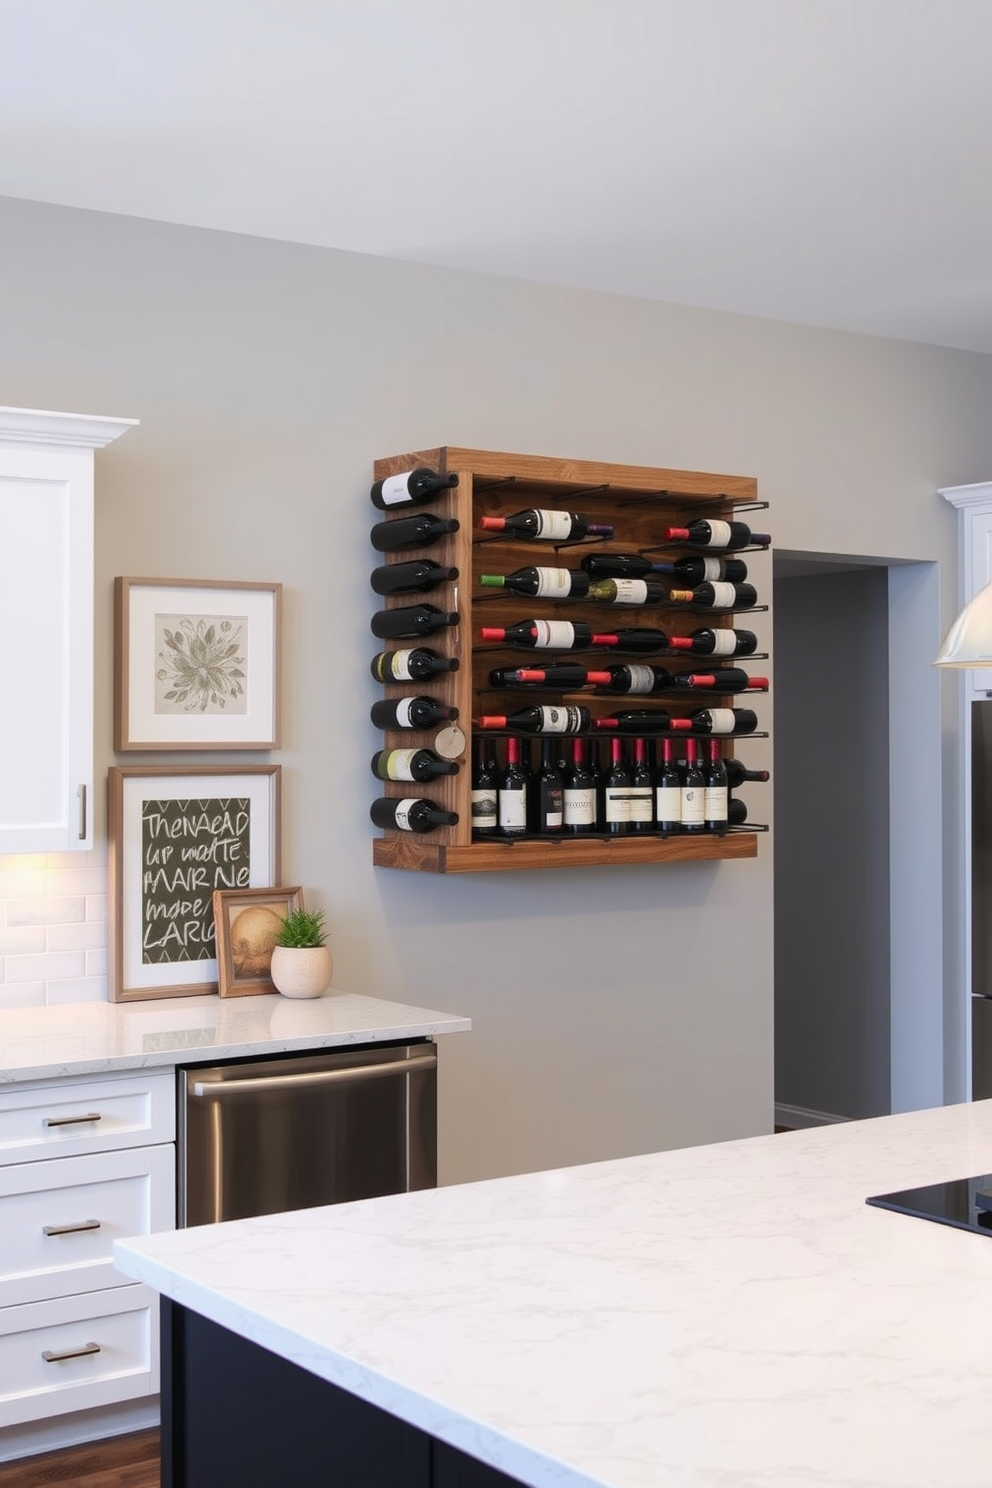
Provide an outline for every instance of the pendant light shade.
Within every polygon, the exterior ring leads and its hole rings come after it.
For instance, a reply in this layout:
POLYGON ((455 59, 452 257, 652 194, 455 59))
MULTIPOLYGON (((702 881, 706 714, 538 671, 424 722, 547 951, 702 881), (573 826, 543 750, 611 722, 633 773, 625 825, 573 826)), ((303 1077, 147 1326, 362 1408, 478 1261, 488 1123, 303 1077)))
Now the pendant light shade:
POLYGON ((933 665, 953 668, 992 667, 992 582, 969 602, 956 618, 946 636, 933 665))

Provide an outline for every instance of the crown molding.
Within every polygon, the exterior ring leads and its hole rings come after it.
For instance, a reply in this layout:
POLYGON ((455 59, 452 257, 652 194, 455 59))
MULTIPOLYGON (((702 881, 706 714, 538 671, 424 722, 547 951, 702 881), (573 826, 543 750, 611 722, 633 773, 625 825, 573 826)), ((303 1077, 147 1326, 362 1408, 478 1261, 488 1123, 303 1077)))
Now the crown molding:
POLYGON ((938 494, 955 507, 960 509, 972 506, 987 506, 992 504, 992 481, 942 488, 938 488, 938 494))
POLYGON ((41 447, 64 447, 95 450, 104 448, 132 428, 138 425, 138 420, 17 408, 0 406, 0 443, 41 447))

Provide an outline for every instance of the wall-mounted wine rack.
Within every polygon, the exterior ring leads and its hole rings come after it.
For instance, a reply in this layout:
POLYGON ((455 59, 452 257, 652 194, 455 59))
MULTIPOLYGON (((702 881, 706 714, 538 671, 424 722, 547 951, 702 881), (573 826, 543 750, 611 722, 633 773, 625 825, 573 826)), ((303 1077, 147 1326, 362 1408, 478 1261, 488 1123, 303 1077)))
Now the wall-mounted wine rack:
MULTIPOLYGON (((375 556, 377 563, 425 558, 459 569, 459 578, 423 595, 371 596, 376 608, 391 608, 421 600, 460 614, 460 624, 425 637, 373 642, 374 650, 425 645, 459 662, 459 668, 420 682, 389 682, 378 695, 395 698, 421 692, 457 709, 466 744, 458 773, 422 785, 380 780, 378 794, 394 798, 425 797, 458 816, 458 823, 421 834, 391 828, 373 841, 373 862, 379 866, 442 873, 749 858, 756 856, 758 827, 732 827, 724 833, 689 835, 473 836, 471 810, 473 735, 480 715, 509 714, 531 703, 582 703, 600 718, 614 715, 618 708, 663 706, 673 717, 686 717, 697 707, 753 706, 766 727, 768 703, 753 695, 601 696, 586 688, 574 693, 492 688, 492 669, 540 665, 542 660, 577 660, 591 668, 609 663, 650 662, 672 667, 673 653, 648 656, 612 651, 604 661, 602 651, 535 652, 479 640, 479 628, 507 626, 529 617, 591 622, 598 633, 622 626, 654 627, 682 636, 699 626, 746 626, 740 609, 732 613, 681 606, 638 608, 585 600, 530 599, 479 585, 480 573, 505 573, 534 564, 575 567, 588 551, 647 552, 653 560, 700 554, 702 549, 664 543, 664 529, 702 518, 745 519, 763 507, 754 478, 483 451, 447 446, 377 459, 373 475, 377 481, 422 466, 459 479, 423 507, 401 507, 390 513, 369 509, 372 521, 423 509, 458 521, 459 529, 426 548, 408 547, 375 556), (480 530, 481 517, 505 515, 532 507, 579 512, 614 527, 613 539, 590 538, 562 543, 536 542, 480 530)), ((425 731, 386 730, 381 743, 384 749, 432 748, 437 727, 425 731)), ((725 738, 723 752, 730 758, 736 744, 761 735, 725 738)), ((747 666, 756 657, 728 658, 729 664, 747 666)))

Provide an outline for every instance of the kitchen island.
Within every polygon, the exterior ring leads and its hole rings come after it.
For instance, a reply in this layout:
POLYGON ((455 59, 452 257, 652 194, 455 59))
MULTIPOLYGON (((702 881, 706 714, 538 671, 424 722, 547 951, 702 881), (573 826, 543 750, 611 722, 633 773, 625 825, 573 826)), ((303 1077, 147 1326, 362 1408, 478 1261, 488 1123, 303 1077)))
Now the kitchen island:
POLYGON ((163 1481, 198 1488, 211 1461, 228 1461, 232 1483, 262 1484, 266 1450, 285 1463, 305 1439, 286 1481, 348 1488, 469 1487, 510 1482, 545 1488, 984 1488, 992 1484, 992 1235, 974 1234, 865 1205, 867 1195, 992 1171, 992 1102, 982 1102, 141 1238, 116 1245, 118 1267, 171 1299, 163 1481))

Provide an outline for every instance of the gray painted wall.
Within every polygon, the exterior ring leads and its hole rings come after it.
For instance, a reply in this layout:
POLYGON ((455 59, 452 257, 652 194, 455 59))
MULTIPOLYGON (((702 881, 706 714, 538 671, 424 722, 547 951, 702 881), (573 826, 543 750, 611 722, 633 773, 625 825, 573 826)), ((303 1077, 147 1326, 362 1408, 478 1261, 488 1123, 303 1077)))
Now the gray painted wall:
MULTIPOLYGON (((142 426, 97 459, 97 770, 111 765, 111 589, 114 574, 279 579, 286 585, 284 875, 328 907, 339 987, 465 1011, 476 1031, 445 1046, 441 1085, 442 1178, 451 1181, 769 1131, 772 1120, 772 838, 754 863, 441 879, 373 870, 369 860, 370 614, 367 486, 373 457, 443 443, 757 475, 778 544, 797 550, 936 559, 947 571, 947 620, 953 612, 955 517, 934 488, 984 478, 992 467, 992 360, 976 355, 36 204, 0 202, 0 402, 139 417, 142 426)), ((772 751, 755 743, 747 757, 764 764, 772 751)))

